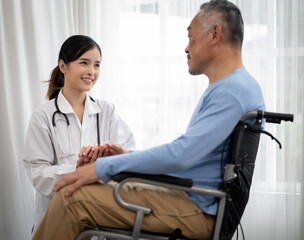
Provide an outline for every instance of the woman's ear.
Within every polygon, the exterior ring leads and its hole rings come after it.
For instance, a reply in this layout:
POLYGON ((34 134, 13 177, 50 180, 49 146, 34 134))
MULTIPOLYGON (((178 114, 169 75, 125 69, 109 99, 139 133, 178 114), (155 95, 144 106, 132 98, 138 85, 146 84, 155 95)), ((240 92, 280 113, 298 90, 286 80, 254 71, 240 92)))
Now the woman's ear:
POLYGON ((58 65, 60 70, 64 75, 66 71, 66 65, 62 59, 61 58, 58 62, 58 65))

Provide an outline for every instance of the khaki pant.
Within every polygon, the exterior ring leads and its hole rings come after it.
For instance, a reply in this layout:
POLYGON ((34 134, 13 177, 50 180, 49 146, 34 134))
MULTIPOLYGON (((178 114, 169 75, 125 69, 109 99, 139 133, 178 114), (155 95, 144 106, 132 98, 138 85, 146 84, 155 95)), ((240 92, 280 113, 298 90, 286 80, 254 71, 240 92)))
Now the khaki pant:
MULTIPOLYGON (((93 228, 97 226, 112 227, 130 229, 133 225, 135 217, 135 213, 119 206, 114 199, 113 190, 113 183, 105 185, 100 183, 83 186, 69 197, 64 196, 66 191, 69 186, 63 188, 60 192, 55 194, 43 219, 33 238, 35 240, 44 240, 48 239, 57 240, 74 240, 78 233, 88 228, 93 228)), ((172 233, 174 229, 180 228, 184 236, 197 239, 208 239, 212 236, 214 224, 214 217, 203 213, 196 204, 191 201, 185 192, 157 187, 148 187, 142 184, 128 186, 121 191, 122 197, 126 201, 152 208, 152 212, 149 216, 145 216, 142 225, 142 229, 148 231, 166 233, 172 233)))

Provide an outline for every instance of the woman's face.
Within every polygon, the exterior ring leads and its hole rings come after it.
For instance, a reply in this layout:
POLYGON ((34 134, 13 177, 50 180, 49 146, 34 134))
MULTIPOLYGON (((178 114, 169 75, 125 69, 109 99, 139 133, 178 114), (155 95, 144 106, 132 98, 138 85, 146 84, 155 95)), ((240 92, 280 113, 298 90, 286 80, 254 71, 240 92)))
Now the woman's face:
POLYGON ((64 89, 74 90, 80 92, 86 92, 92 89, 99 77, 100 71, 101 56, 99 51, 96 47, 86 52, 76 60, 66 64, 60 59, 59 66, 64 75, 64 89))

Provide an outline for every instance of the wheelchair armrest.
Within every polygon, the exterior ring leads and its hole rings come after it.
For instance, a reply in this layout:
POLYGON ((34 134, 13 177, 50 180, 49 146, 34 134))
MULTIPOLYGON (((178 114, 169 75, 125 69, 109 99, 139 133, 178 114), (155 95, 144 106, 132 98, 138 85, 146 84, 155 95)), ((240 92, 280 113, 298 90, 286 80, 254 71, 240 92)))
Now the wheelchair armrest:
POLYGON ((132 234, 133 238, 137 240, 139 235, 143 218, 144 215, 148 215, 153 211, 148 207, 142 206, 124 201, 121 196, 120 192, 124 184, 128 182, 136 182, 174 189, 188 192, 192 192, 205 195, 213 196, 220 199, 215 229, 214 235, 214 239, 218 239, 220 231, 220 227, 223 219, 225 206, 225 202, 227 193, 222 190, 218 190, 200 187, 193 186, 193 182, 192 179, 188 179, 175 177, 167 175, 156 175, 136 173, 127 172, 123 172, 116 175, 111 179, 118 182, 114 190, 114 196, 117 203, 122 207, 136 212, 136 217, 132 234))
POLYGON ((137 178, 154 181, 155 182, 159 182, 177 185, 180 186, 189 187, 189 188, 193 186, 193 182, 192 179, 185 178, 181 178, 168 175, 161 175, 145 174, 129 172, 121 172, 113 177, 113 180, 120 182, 128 178, 137 178))
POLYGON ((120 203, 120 205, 126 205, 122 203, 123 201, 120 196, 120 190, 125 183, 130 182, 136 182, 148 184, 157 186, 170 188, 188 192, 192 192, 205 195, 213 196, 219 198, 226 198, 226 192, 219 190, 193 186, 193 182, 192 179, 180 178, 168 175, 160 175, 146 174, 127 172, 123 172, 114 176, 112 179, 118 182, 114 192, 116 198, 117 196, 120 203))

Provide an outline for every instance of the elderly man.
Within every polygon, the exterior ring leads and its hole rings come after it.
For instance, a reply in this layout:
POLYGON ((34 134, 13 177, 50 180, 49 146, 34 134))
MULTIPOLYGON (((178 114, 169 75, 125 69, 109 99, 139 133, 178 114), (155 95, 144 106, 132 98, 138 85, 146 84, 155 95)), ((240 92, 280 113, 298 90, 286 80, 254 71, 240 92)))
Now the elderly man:
MULTIPOLYGON (((188 59, 189 71, 192 75, 205 74, 209 79, 209 85, 202 96, 195 110, 185 133, 172 142, 146 150, 99 158, 94 162, 80 167, 73 173, 63 178, 55 185, 53 190, 58 192, 53 199, 43 220, 33 239, 74 239, 79 232, 86 228, 92 228, 97 225, 109 227, 124 228, 133 228, 134 213, 124 209, 117 205, 113 197, 113 189, 108 183, 115 174, 124 171, 154 174, 169 174, 174 176, 190 178, 194 181, 194 185, 217 189, 221 182, 221 166, 220 161, 225 141, 239 120, 246 112, 254 110, 264 110, 264 102, 260 87, 257 82, 244 68, 242 60, 243 22, 241 14, 238 8, 228 1, 218 0, 202 4, 200 10, 190 23, 188 30, 189 43, 185 50, 188 59)), ((175 190, 167 190, 149 189, 133 187, 123 190, 122 196, 127 201, 150 207, 154 210, 149 216, 144 218, 142 229, 155 232, 172 233, 174 229, 180 228, 185 237, 200 239, 209 239, 212 235, 214 224, 214 217, 217 212, 217 202, 214 198, 175 190)), ((107 149, 120 151, 117 146, 108 144, 107 149)), ((227 159, 228 148, 224 152, 224 160, 227 159)))

